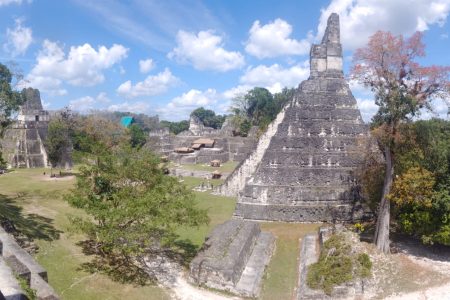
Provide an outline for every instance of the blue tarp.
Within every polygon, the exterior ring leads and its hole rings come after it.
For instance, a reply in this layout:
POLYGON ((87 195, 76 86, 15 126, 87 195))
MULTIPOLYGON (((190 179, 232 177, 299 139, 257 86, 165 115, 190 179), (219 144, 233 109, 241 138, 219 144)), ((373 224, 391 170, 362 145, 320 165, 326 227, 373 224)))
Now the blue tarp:
POLYGON ((128 128, 132 123, 133 125, 134 119, 134 118, 130 116, 124 116, 126 117, 122 117, 120 122, 123 127, 128 128))

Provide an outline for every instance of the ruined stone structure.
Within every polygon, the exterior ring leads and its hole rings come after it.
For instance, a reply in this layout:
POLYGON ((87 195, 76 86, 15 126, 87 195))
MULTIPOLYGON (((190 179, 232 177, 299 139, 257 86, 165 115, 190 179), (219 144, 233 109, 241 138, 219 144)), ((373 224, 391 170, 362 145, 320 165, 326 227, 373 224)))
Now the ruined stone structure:
POLYGON ((265 268, 269 261, 273 251, 275 239, 271 233, 261 232, 259 224, 253 222, 233 219, 215 227, 207 239, 202 249, 190 264, 190 278, 195 284, 217 289, 224 290, 247 297, 258 297, 261 286, 261 281, 265 268))
MULTIPOLYGON (((21 92, 26 102, 21 107, 16 121, 10 128, 6 130, 2 145, 8 158, 8 162, 11 167, 18 168, 34 168, 47 167, 48 163, 47 154, 44 143, 47 137, 50 118, 49 112, 43 109, 39 90, 31 88, 26 88, 21 92)), ((60 167, 68 169, 72 167, 71 147, 68 147, 64 153, 59 165, 54 167, 60 167)))
POLYGON ((235 192, 245 182, 245 187, 240 191, 235 212, 235 216, 247 219, 290 221, 320 221, 349 220, 355 217, 355 204, 359 198, 358 189, 351 174, 359 164, 365 148, 364 143, 368 135, 367 127, 363 122, 355 100, 343 75, 342 66, 342 48, 340 42, 339 17, 336 13, 329 17, 326 30, 321 44, 312 46, 310 61, 310 78, 301 83, 292 99, 269 127, 268 131, 259 142, 256 150, 229 178, 237 177, 239 184, 224 186, 235 192))
POLYGON ((24 105, 20 109, 17 121, 12 127, 5 132, 4 147, 8 155, 8 162, 13 167, 23 167, 30 168, 47 166, 47 156, 43 141, 47 138, 48 124, 50 119, 48 111, 44 110, 41 102, 39 90, 31 88, 27 88, 22 91, 25 101, 24 105))
POLYGON ((190 129, 177 135, 170 134, 169 129, 165 128, 153 130, 149 133, 149 141, 147 145, 150 149, 161 155, 168 156, 170 160, 178 163, 185 164, 208 163, 213 160, 220 160, 221 162, 234 161, 242 162, 254 149, 256 142, 256 136, 242 137, 238 136, 234 136, 228 119, 220 130, 204 126, 202 122, 197 117, 191 117, 190 122, 190 129), (214 140, 214 146, 198 149, 192 153, 183 154, 175 153, 174 149, 185 147, 192 147, 194 142, 200 138, 205 138, 214 140))
POLYGON ((13 237, 6 233, 2 227, 0 227, 0 299, 27 299, 26 294, 20 285, 16 277, 17 276, 25 280, 28 286, 36 291, 37 299, 54 300, 60 299, 48 282, 47 271, 41 267, 28 253, 17 244, 13 237))

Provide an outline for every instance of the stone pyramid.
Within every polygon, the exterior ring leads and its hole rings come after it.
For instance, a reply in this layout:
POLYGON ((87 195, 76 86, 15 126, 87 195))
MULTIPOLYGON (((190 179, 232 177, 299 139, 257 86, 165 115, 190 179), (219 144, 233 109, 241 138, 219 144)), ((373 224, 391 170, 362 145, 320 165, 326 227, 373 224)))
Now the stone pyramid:
POLYGON ((312 46, 310 54, 310 77, 300 84, 292 100, 276 119, 281 118, 260 161, 257 165, 256 170, 239 193, 235 216, 247 219, 290 221, 322 221, 349 220, 355 217, 355 204, 359 198, 358 188, 352 174, 360 162, 365 149, 364 142, 368 136, 367 126, 363 122, 354 97, 343 75, 342 64, 342 48, 340 41, 339 16, 335 12, 329 17, 326 30, 321 44, 312 46))

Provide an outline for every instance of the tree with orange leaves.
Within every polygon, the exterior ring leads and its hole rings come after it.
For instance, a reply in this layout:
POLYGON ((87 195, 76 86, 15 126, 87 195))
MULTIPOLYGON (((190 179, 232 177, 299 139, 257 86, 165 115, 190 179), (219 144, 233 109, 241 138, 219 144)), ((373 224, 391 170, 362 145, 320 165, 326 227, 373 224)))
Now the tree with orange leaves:
POLYGON ((370 38, 366 47, 357 49, 353 57, 353 65, 350 76, 366 87, 371 89, 375 96, 375 102, 379 107, 378 111, 372 120, 375 127, 380 148, 384 155, 386 169, 381 200, 379 208, 375 236, 376 247, 387 254, 389 250, 390 203, 388 196, 391 190, 394 176, 395 144, 399 134, 398 127, 403 123, 409 121, 420 113, 422 108, 431 109, 430 101, 436 98, 448 99, 450 92, 450 85, 449 81, 450 67, 438 66, 421 66, 417 59, 425 56, 425 46, 422 41, 423 33, 417 32, 407 39, 402 36, 395 36, 389 32, 383 32, 379 31, 370 38))

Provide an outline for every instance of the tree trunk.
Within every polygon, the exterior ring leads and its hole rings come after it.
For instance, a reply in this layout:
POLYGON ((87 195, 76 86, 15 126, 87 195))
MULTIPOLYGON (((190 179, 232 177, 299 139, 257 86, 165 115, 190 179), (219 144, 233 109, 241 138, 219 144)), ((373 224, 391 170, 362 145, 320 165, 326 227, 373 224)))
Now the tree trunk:
POLYGON ((385 153, 386 169, 384 181, 382 197, 379 209, 374 240, 377 248, 385 253, 389 253, 390 251, 389 231, 390 219, 390 203, 387 197, 390 192, 393 180, 393 176, 394 170, 393 165, 393 161, 391 148, 388 145, 385 149, 385 153))

